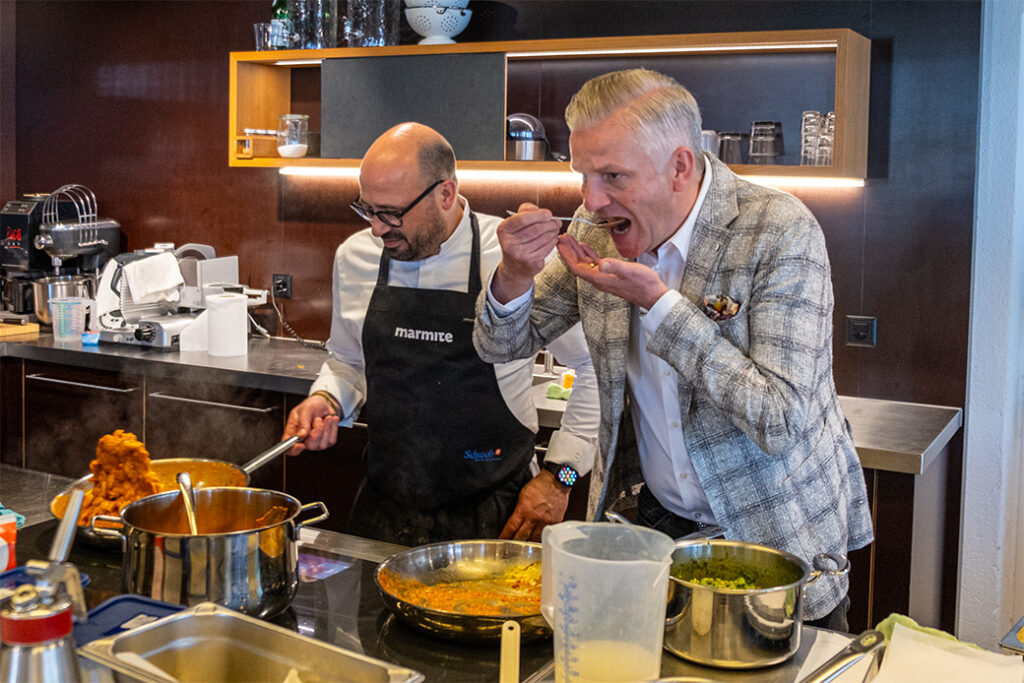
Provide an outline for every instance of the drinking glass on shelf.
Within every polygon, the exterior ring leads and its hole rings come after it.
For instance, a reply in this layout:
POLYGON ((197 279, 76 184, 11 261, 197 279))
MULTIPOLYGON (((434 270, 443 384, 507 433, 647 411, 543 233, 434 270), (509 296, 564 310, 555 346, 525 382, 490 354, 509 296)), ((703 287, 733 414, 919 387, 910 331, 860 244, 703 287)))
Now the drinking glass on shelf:
POLYGON ((728 164, 744 164, 744 138, 749 137, 745 134, 734 132, 723 132, 719 134, 719 156, 720 160, 728 164))
POLYGON ((802 116, 801 133, 801 165, 817 165, 818 144, 820 136, 822 118, 820 111, 810 110, 803 112, 802 116))
POLYGON ((816 164, 820 166, 828 166, 832 165, 834 156, 834 139, 835 117, 834 112, 829 112, 823 119, 818 141, 816 164))
POLYGON ((748 156, 750 164, 774 164, 776 157, 783 154, 782 143, 782 132, 781 123, 770 121, 756 121, 751 124, 748 156))

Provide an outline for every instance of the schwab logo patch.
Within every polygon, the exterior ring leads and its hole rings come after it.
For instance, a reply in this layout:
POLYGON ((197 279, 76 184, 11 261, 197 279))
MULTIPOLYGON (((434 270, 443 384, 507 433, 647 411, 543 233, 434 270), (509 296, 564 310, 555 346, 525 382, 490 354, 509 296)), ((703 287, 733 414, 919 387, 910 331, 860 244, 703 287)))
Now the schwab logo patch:
POLYGON ((422 330, 413 329, 400 327, 396 327, 394 336, 402 338, 434 342, 449 343, 453 343, 453 334, 449 332, 422 330))
POLYGON ((465 450, 465 459, 474 462, 492 462, 500 460, 501 452, 501 448, 484 451, 465 450))

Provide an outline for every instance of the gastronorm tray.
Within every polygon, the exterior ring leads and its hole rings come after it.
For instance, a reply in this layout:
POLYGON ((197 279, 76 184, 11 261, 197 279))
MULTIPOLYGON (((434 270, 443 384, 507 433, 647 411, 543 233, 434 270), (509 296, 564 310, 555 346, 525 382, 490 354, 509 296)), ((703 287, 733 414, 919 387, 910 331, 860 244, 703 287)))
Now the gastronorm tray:
POLYGON ((109 637, 97 639, 78 649, 80 655, 145 683, 166 683, 169 675, 182 683, 232 680, 281 683, 290 675, 304 681, 337 681, 343 683, 419 683, 425 679, 420 673, 313 639, 207 601, 143 626, 109 637))

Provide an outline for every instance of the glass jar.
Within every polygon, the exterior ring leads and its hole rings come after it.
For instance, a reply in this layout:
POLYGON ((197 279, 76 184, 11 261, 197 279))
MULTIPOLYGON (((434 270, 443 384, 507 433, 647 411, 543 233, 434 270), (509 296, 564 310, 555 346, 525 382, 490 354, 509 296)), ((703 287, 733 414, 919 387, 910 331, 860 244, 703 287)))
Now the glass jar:
POLYGON ((277 134, 277 149, 280 156, 287 158, 300 158, 306 155, 308 147, 308 115, 300 114, 281 114, 279 118, 279 124, 277 134))

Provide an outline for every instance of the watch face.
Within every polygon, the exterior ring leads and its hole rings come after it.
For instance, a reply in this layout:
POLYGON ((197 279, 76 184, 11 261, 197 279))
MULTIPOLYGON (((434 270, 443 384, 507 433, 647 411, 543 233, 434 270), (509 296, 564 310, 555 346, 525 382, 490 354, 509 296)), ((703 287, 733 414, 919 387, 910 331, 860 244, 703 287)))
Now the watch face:
POLYGON ((576 482, 579 476, 577 472, 567 465, 560 466, 556 473, 556 477, 564 486, 573 486, 576 482))

